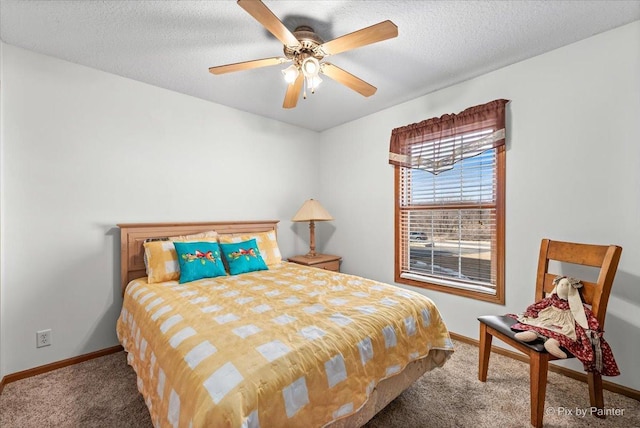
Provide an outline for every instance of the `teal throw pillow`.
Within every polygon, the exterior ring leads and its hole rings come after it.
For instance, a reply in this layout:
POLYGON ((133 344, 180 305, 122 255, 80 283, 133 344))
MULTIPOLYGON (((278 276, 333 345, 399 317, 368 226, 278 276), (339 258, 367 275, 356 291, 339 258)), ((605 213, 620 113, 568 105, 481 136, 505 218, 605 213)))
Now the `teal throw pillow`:
POLYGON ((236 243, 221 243, 220 245, 221 249, 229 268, 229 273, 233 275, 250 272, 264 270, 269 270, 261 255, 255 239, 252 239, 247 241, 236 243))
POLYGON ((174 242, 180 268, 180 277, 179 282, 184 283, 193 281, 204 278, 210 278, 220 276, 225 276, 226 272, 221 257, 219 244, 215 242, 174 242))

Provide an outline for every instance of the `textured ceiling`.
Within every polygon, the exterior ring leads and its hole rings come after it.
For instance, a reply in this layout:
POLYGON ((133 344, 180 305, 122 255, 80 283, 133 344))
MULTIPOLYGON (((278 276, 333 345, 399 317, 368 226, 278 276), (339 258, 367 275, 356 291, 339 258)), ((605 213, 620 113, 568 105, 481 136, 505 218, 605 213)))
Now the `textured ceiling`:
POLYGON ((6 43, 150 84, 314 130, 321 131, 445 87, 628 23, 640 19, 640 1, 288 1, 264 0, 266 4, 291 31, 298 25, 310 25, 326 41, 390 18, 399 28, 399 37, 330 57, 331 62, 377 87, 377 93, 368 99, 326 77, 317 92, 300 101, 295 109, 285 110, 282 106, 286 85, 279 70, 285 66, 275 66, 215 76, 207 71, 211 66, 282 55, 282 44, 233 1, 24 1, 2 0, 0 4, 0 38, 6 43))

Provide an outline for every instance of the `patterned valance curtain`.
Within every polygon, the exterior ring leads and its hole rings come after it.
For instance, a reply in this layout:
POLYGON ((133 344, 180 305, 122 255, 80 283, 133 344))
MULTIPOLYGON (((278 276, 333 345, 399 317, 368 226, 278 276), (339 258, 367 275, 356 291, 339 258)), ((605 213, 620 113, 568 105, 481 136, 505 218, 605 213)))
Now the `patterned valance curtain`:
POLYGON ((446 114, 438 118, 433 118, 399 128, 393 129, 390 144, 389 163, 394 165, 425 170, 435 174, 451 169, 456 162, 479 154, 487 150, 501 146, 505 144, 505 105, 509 100, 499 99, 485 104, 469 108, 457 114, 446 114))

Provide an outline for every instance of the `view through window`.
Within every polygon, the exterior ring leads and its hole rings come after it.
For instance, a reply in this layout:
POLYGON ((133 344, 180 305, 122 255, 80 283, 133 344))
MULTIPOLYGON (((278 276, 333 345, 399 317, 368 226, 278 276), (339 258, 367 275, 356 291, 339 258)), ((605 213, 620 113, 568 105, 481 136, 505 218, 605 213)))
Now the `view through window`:
POLYGON ((453 168, 437 175, 419 169, 399 168, 400 194, 399 215, 400 277, 397 282, 405 280, 420 286, 430 283, 438 288, 447 287, 495 296, 497 292, 499 267, 499 241, 498 226, 500 214, 497 200, 498 184, 498 149, 491 149, 479 155, 456 163, 453 168))
POLYGON ((405 188, 406 200, 401 209, 401 230, 407 234, 406 267, 405 271, 445 279, 452 278, 491 289, 495 288, 495 271, 492 267, 491 251, 496 245, 495 239, 496 217, 495 186, 496 148, 458 163, 450 170, 437 175, 417 169, 402 168, 402 180, 405 188))

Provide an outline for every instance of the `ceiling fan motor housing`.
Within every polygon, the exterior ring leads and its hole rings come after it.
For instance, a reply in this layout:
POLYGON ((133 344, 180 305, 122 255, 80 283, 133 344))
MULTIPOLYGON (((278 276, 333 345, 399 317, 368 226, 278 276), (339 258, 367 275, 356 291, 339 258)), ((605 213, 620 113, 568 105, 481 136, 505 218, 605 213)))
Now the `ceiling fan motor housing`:
POLYGON ((293 33, 301 45, 294 47, 292 47, 285 45, 283 50, 286 58, 290 59, 299 64, 306 58, 311 57, 321 60, 325 55, 320 46, 325 42, 308 26, 298 26, 293 33))

